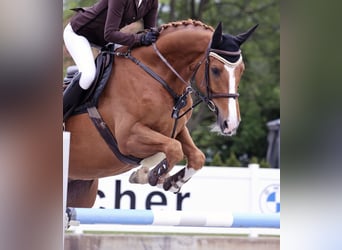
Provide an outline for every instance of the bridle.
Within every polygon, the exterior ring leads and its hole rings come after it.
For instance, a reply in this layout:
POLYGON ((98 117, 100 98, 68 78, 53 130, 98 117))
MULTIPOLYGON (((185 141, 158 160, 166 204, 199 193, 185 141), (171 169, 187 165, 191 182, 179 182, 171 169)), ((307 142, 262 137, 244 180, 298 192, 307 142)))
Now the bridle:
POLYGON ((217 59, 226 65, 235 66, 239 64, 242 61, 241 50, 235 51, 234 52, 215 49, 211 49, 211 42, 210 42, 203 59, 203 57, 196 65, 191 77, 190 82, 186 82, 171 65, 167 60, 160 52, 157 47, 155 43, 152 44, 155 51, 159 57, 163 62, 186 86, 185 92, 189 92, 188 88, 189 89, 194 81, 196 75, 199 68, 205 59, 205 76, 201 83, 206 85, 206 91, 207 95, 205 97, 197 91, 201 97, 201 101, 205 102, 209 106, 210 110, 215 111, 212 107, 216 106, 211 100, 215 98, 234 98, 234 99, 239 97, 239 93, 214 93, 210 87, 209 70, 209 57, 213 57, 217 59), (238 61, 234 63, 230 62, 219 55, 219 54, 223 55, 236 56, 240 56, 238 61))
POLYGON ((222 63, 230 65, 236 65, 241 62, 242 58, 241 54, 241 50, 235 51, 229 51, 214 49, 211 48, 212 41, 210 41, 205 53, 201 60, 196 65, 189 81, 187 81, 178 73, 161 53, 154 42, 152 45, 153 49, 162 61, 176 76, 186 87, 182 94, 178 95, 168 84, 166 81, 146 65, 133 56, 132 57, 130 48, 127 52, 114 52, 113 54, 117 56, 122 56, 131 60, 161 84, 169 93, 174 99, 174 105, 171 116, 175 119, 175 122, 171 137, 174 138, 178 120, 202 102, 206 103, 209 109, 217 114, 217 108, 212 99, 219 98, 233 98, 235 99, 239 97, 239 93, 214 93, 210 87, 209 70, 209 58, 214 57, 222 62, 222 63), (204 95, 191 86, 195 82, 195 78, 198 71, 203 62, 205 62, 205 70, 204 77, 201 84, 205 84, 206 88, 206 95, 204 95), (199 100, 181 114, 180 115, 180 110, 186 106, 187 102, 187 98, 192 92, 197 96, 199 100), (238 61, 234 63, 228 61, 219 55, 240 56, 238 61))
POLYGON ((209 52, 207 58, 206 57, 205 74, 205 83, 207 91, 207 96, 209 99, 220 98, 234 98, 234 99, 239 97, 239 93, 213 93, 213 92, 210 87, 209 70, 209 56, 213 57, 217 59, 226 65, 233 66, 239 65, 242 60, 241 50, 239 50, 235 52, 226 51, 215 49, 211 49, 210 47, 207 51, 209 52), (237 62, 233 63, 230 62, 225 59, 218 54, 229 55, 239 55, 239 58, 237 62))

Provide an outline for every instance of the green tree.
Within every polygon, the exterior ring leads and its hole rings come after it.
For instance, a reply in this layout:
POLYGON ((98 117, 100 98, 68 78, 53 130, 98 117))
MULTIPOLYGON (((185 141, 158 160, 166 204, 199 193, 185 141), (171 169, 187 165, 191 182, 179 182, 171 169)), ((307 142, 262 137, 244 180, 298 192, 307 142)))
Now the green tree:
POLYGON ((221 158, 220 153, 217 152, 214 156, 212 161, 211 164, 211 165, 216 166, 221 166, 225 164, 223 163, 221 158))
POLYGON ((227 166, 234 167, 240 167, 241 165, 240 161, 237 158, 234 152, 231 152, 229 158, 225 161, 227 162, 225 162, 227 166))

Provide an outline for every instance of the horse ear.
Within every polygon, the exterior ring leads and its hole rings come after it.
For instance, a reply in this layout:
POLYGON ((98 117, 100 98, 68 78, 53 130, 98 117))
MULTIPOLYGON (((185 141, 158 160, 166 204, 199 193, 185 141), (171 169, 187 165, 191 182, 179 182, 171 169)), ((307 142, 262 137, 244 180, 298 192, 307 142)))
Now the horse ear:
POLYGON ((222 22, 219 22, 219 23, 216 28, 214 32, 212 40, 212 43, 211 48, 216 47, 221 43, 222 39, 222 22))
POLYGON ((239 45, 240 46, 244 43, 255 30, 258 26, 260 24, 257 24, 251 28, 247 31, 238 35, 234 38, 235 40, 239 45))

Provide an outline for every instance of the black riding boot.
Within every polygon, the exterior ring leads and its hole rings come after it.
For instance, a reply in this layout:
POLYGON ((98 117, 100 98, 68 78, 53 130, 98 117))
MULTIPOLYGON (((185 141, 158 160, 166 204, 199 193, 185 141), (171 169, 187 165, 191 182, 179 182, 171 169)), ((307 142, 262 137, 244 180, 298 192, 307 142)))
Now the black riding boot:
POLYGON ((73 111, 77 106, 84 95, 86 91, 87 90, 82 89, 79 84, 79 80, 81 76, 81 73, 77 73, 72 80, 69 85, 65 90, 63 93, 63 121, 64 121, 70 116, 73 111))

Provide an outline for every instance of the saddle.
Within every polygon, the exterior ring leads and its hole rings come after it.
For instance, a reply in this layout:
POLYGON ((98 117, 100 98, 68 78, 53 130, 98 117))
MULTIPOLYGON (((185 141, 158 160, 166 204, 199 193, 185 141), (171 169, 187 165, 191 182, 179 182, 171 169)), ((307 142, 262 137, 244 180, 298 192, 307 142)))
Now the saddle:
MULTIPOLYGON (((110 43, 103 47, 98 55, 95 59, 96 71, 95 78, 91 86, 87 91, 83 99, 79 103, 77 107, 74 110, 71 115, 74 115, 83 113, 87 113, 87 107, 97 107, 98 105, 99 98, 101 94, 107 83, 110 76, 114 60, 114 53, 113 55, 115 45, 114 43, 110 43)), ((76 65, 72 65, 67 68, 66 75, 63 80, 63 89, 65 89, 72 80, 74 76, 78 73, 78 69, 76 65)))

